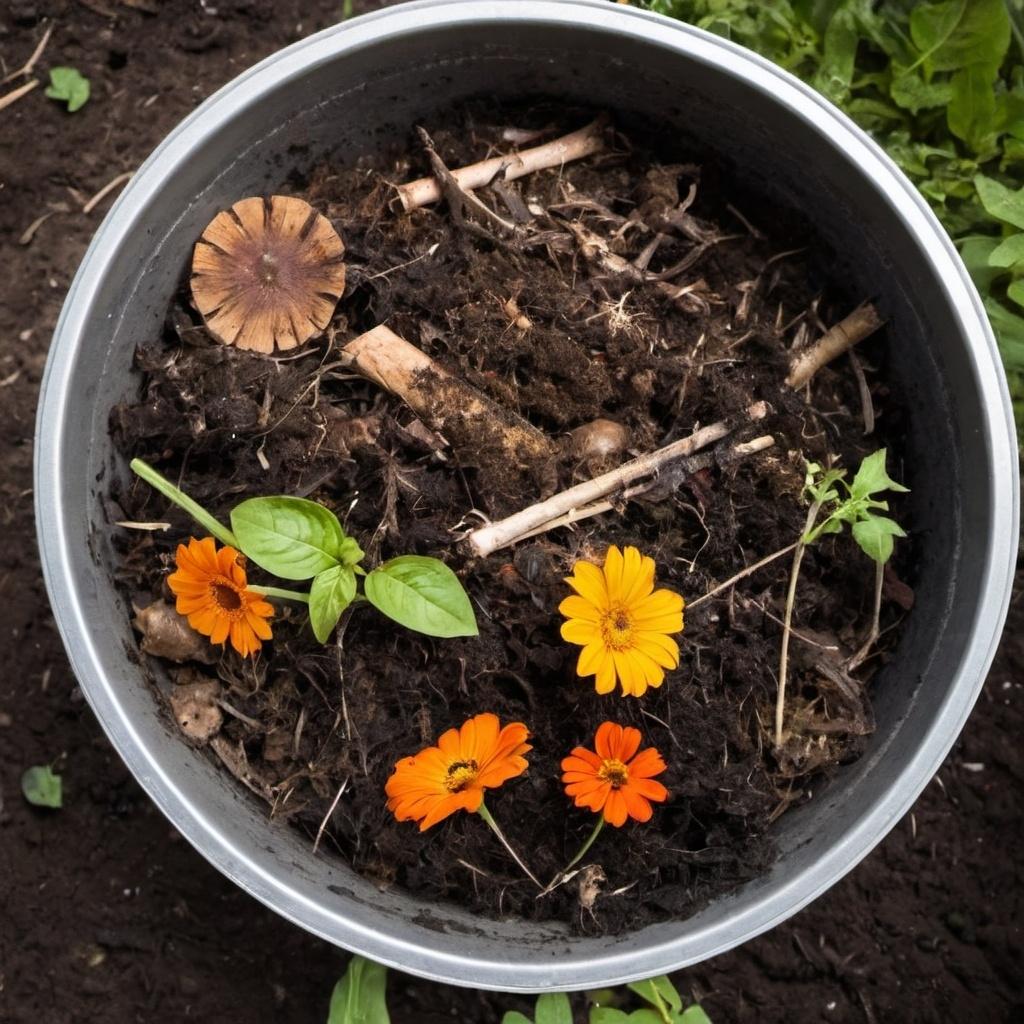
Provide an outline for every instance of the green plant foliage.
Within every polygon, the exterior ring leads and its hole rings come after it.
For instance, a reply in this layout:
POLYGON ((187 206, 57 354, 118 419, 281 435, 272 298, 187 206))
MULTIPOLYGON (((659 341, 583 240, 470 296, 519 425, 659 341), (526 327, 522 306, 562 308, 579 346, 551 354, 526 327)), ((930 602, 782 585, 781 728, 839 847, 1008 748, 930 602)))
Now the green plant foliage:
POLYGON ((886 449, 881 449, 864 458, 851 484, 845 482, 846 471, 832 468, 826 470, 816 463, 808 463, 805 484, 805 494, 820 506, 827 515, 802 538, 805 544, 813 543, 820 535, 839 533, 845 524, 850 525, 853 537, 864 552, 877 563, 884 564, 891 557, 895 537, 904 537, 905 533, 895 521, 877 512, 888 511, 888 502, 874 497, 883 491, 908 492, 907 488, 891 479, 885 469, 886 449), (845 490, 845 497, 840 493, 840 486, 845 490))
POLYGON ((309 500, 290 496, 277 496, 247 499, 231 511, 232 530, 243 553, 262 568, 279 577, 290 580, 306 580, 340 564, 353 554, 351 547, 345 545, 347 538, 336 516, 325 507, 309 500))
POLYGON ((536 1002, 533 1021, 518 1011, 508 1011, 503 1015, 501 1024, 573 1024, 573 1015, 568 995, 564 993, 546 993, 539 996, 536 1002))
POLYGON ((366 599, 384 614, 406 627, 431 636, 447 638, 478 635, 478 628, 469 598, 454 572, 440 560, 423 556, 409 555, 395 558, 375 569, 366 576, 364 586, 366 599))
POLYGON ((344 975, 337 983, 332 993, 327 1024, 391 1024, 386 1003, 387 968, 374 962, 358 956, 353 956, 344 975))
POLYGON ((628 989, 649 1005, 629 1012, 610 1005, 603 1005, 610 997, 614 998, 614 992, 593 993, 592 997, 597 1003, 590 1008, 589 1024, 712 1024, 700 1005, 694 1005, 684 1010, 682 998, 668 976, 659 976, 627 985, 628 989))
POLYGON ((356 596, 357 586, 355 571, 351 566, 337 565, 318 574, 313 580, 309 595, 309 611, 311 626, 319 643, 327 643, 344 610, 350 605, 356 596))
POLYGON ((67 103, 68 112, 73 113, 80 109, 90 97, 90 82, 77 69, 69 67, 53 67, 49 72, 51 84, 46 88, 45 95, 49 98, 67 103))
POLYGON ((921 191, 954 240, 981 294, 1002 351, 1020 430, 1024 431, 1024 242, 1014 240, 1024 227, 1024 190, 1014 190, 1024 171, 1024 0, 772 0, 648 0, 648 8, 690 22, 753 49, 810 83, 872 134, 921 191))
POLYGON ((23 795, 28 802, 35 806, 57 809, 62 807, 62 781, 59 775, 54 774, 50 766, 32 766, 24 772, 21 779, 21 787, 23 795))

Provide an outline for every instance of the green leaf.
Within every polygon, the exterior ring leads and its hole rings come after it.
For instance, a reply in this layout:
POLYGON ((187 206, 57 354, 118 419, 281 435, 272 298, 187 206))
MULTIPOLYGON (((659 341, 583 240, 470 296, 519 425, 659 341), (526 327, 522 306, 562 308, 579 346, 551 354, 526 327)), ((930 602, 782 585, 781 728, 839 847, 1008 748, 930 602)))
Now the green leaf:
POLYGON ((936 4, 919 3, 914 5, 910 18, 910 35, 920 54, 919 61, 932 71, 956 71, 974 64, 1000 65, 1009 46, 1010 24, 1003 0, 948 0, 936 4))
POLYGON ((880 491, 887 490, 898 492, 907 492, 908 488, 892 480, 888 475, 886 469, 886 462, 887 450, 883 448, 867 456, 863 459, 850 487, 851 495, 855 498, 864 498, 880 491))
POLYGON ((993 236, 969 236, 958 241, 961 257, 979 291, 985 293, 989 291, 994 280, 1000 275, 1000 271, 994 268, 990 261, 993 253, 1000 244, 1000 240, 993 236))
POLYGON ((26 770, 21 777, 21 787, 23 795, 29 803, 35 806, 51 808, 62 808, 62 781, 59 775, 54 774, 50 766, 33 766, 26 770))
POLYGON ((682 1000, 674 986, 667 976, 658 976, 630 984, 626 987, 657 1008, 662 1002, 675 1012, 681 1010, 682 1000))
POLYGON ((458 578, 451 569, 438 559, 421 556, 409 555, 392 559, 368 574, 365 579, 365 596, 378 610, 402 625, 427 635, 446 638, 478 635, 478 629, 470 600, 458 578))
POLYGON ((1024 229, 1024 188, 1014 191, 1008 188, 1000 182, 979 173, 975 178, 975 183, 979 197, 986 211, 994 218, 1024 229))
POLYGON ((993 84, 999 70, 997 66, 975 64, 955 72, 951 80, 951 95, 947 111, 947 120, 950 131, 965 142, 975 153, 984 153, 991 150, 995 145, 997 108, 993 84))
POLYGON ((895 521, 886 517, 873 515, 853 524, 852 531, 855 540, 868 557, 876 562, 884 564, 891 556, 893 549, 893 538, 907 536, 895 521))
POLYGON ((996 335, 1004 362, 1009 370, 1024 371, 1024 318, 1010 311, 994 297, 990 296, 984 302, 993 330, 996 335))
POLYGON ((1024 307, 1024 280, 1019 279, 1010 283, 1007 289, 1007 296, 1019 305, 1024 307))
POLYGON ((894 76, 890 88, 890 96, 899 106, 915 114, 924 109, 947 106, 952 95, 952 87, 949 81, 926 82, 915 72, 904 72, 894 76))
POLYGON ((339 547, 336 556, 343 565, 350 566, 355 566, 364 556, 364 552, 358 544, 353 538, 346 536, 339 547))
POLYGON ((686 1010, 678 1019, 678 1024, 712 1024, 710 1019, 702 1008, 698 1005, 693 1005, 686 1010))
POLYGON ((1019 232, 1006 238, 991 251, 988 260, 989 267, 997 268, 1009 268, 1024 260, 1024 232, 1019 232))
POLYGON ((73 113, 80 109, 90 97, 90 84, 88 79, 82 76, 77 69, 69 67, 55 67, 50 69, 50 83, 45 92, 46 97, 56 100, 66 102, 68 112, 73 113))
POLYGON ((848 96, 853 75, 858 44, 860 38, 855 13, 844 6, 836 10, 830 19, 823 38, 823 51, 821 63, 811 83, 829 99, 839 104, 848 96))
POLYGON ((518 1011, 512 1010, 507 1012, 502 1016, 501 1024, 534 1024, 530 1019, 518 1011))
POLYGON ((662 1013, 657 1010, 650 1008, 644 1008, 632 1011, 628 1017, 629 1024, 669 1024, 672 1020, 671 1016, 667 1018, 662 1013))
POLYGON ((332 993, 327 1024, 391 1024, 386 1004, 386 967, 358 956, 353 956, 344 975, 337 983, 332 993))
POLYGON ((309 500, 288 496, 251 498, 236 506, 231 513, 232 529, 244 554, 270 573, 288 580, 307 580, 338 564, 346 536, 335 515, 323 506, 309 500))
POLYGON ((626 1024, 630 1019, 630 1015, 623 1011, 616 1008, 605 1006, 596 1006, 591 1008, 589 1018, 589 1024, 626 1024))
POLYGON ((535 1012, 535 1024, 573 1024, 573 1016, 569 996, 565 993, 546 993, 538 996, 535 1012))
POLYGON ((309 596, 309 612, 311 625, 315 636, 320 643, 327 643, 344 610, 350 605, 356 594, 356 578, 352 567, 344 565, 337 565, 320 573, 313 579, 309 596))

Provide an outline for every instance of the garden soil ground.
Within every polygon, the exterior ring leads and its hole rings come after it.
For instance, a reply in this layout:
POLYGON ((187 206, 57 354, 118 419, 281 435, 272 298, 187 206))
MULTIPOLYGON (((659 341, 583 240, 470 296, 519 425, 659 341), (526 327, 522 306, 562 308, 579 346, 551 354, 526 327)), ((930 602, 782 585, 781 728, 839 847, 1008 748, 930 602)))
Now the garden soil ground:
MULTIPOLYGON (((35 400, 48 342, 66 287, 109 200, 91 215, 80 214, 80 200, 139 163, 165 133, 205 95, 261 56, 338 18, 340 4, 233 2, 216 4, 133 2, 100 0, 54 3, 11 1, 0 15, 0 77, 28 58, 49 17, 56 28, 40 67, 69 63, 92 79, 93 99, 77 116, 66 116, 37 89, 5 112, 0 145, 0 246, 6 271, 0 305, 0 401, 7 429, 0 441, 2 662, 0 681, 0 1021, 313 1021, 324 1019, 330 987, 345 962, 338 952, 274 917, 217 875, 171 829, 124 771, 81 698, 63 656, 39 576, 32 524, 31 440, 35 400), (66 781, 66 805, 60 812, 35 812, 20 797, 18 779, 25 766, 57 760, 66 781), (37 216, 52 211, 27 246, 18 239, 37 216)), ((972 1014, 979 1021, 1012 1020, 1021 1010, 1020 806, 1024 607, 1015 602, 1004 646, 966 733, 912 812, 869 859, 819 901, 772 934, 678 976, 680 987, 701 1000, 715 1021, 942 1021, 972 1014)), ((498 1021, 503 1009, 523 1001, 454 990, 395 976, 390 990, 394 1021, 498 1021)))

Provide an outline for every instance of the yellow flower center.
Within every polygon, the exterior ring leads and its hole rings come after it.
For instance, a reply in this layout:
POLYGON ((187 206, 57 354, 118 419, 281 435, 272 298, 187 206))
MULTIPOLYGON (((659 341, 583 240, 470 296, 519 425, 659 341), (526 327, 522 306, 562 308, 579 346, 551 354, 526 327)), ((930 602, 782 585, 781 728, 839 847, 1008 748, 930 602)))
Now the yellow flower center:
POLYGON ((470 760, 453 763, 449 766, 444 784, 449 793, 459 793, 475 782, 479 770, 478 763, 474 760, 470 760))
POLYGON ((598 777, 610 784, 613 789, 619 789, 627 783, 629 778, 629 772, 627 766, 618 759, 604 759, 598 773, 598 777))
POLYGON ((616 651, 623 651, 632 648, 633 629, 631 620, 627 611, 624 607, 618 606, 609 609, 603 616, 600 622, 600 627, 603 641, 606 647, 616 651))
POLYGON ((211 581, 210 588, 211 595, 219 610, 233 617, 237 617, 242 608, 242 599, 238 588, 224 578, 211 581))

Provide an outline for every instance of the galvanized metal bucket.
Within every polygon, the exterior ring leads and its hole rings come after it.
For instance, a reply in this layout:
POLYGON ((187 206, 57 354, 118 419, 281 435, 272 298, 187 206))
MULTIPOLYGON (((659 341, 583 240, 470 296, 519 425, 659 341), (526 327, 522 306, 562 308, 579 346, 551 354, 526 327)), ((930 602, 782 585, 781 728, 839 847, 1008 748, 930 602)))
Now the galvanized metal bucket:
POLYGON ((1018 525, 1018 479, 1014 428, 999 356, 981 304, 948 238, 912 185, 862 132, 810 89, 742 48, 667 19, 597 0, 425 0, 353 20, 283 50, 227 85, 176 129, 135 176, 100 228, 71 287, 51 348, 39 413, 36 455, 36 501, 43 565, 58 625, 83 691, 125 763, 182 834, 228 877, 287 918, 329 940, 405 971, 456 984, 510 990, 581 989, 658 974, 715 955, 779 923, 832 885, 884 836, 930 779, 965 722, 993 655, 1010 595, 1018 525), (384 892, 267 818, 266 809, 176 734, 133 659, 129 609, 111 581, 112 552, 102 498, 111 474, 124 472, 106 435, 108 410, 139 387, 131 369, 133 346, 156 336, 195 239, 213 214, 239 197, 272 189, 293 169, 328 153, 345 159, 373 149, 454 101, 476 94, 560 96, 614 110, 626 126, 633 117, 716 152, 767 199, 803 209, 834 253, 832 275, 846 279, 851 296, 872 296, 893 324, 892 376, 907 402, 911 541, 920 557, 916 605, 895 657, 874 683, 878 728, 864 757, 778 823, 779 860, 768 873, 689 918, 617 937, 579 938, 558 927, 483 919, 397 891, 384 892))

